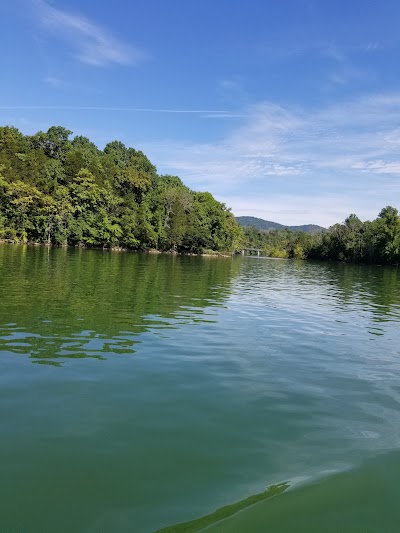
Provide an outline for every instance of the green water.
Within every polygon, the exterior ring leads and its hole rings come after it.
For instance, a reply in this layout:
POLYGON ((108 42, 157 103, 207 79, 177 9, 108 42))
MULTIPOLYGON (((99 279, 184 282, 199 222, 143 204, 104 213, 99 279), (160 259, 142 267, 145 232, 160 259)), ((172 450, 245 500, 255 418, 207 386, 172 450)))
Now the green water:
POLYGON ((153 532, 160 529, 185 531, 179 524, 197 521, 197 528, 223 532, 244 531, 398 531, 397 495, 400 458, 400 269, 250 258, 219 259, 0 245, 0 532, 153 532), (264 490, 287 481, 290 488, 271 498, 263 498, 264 490), (210 515, 219 520, 210 525, 203 520, 210 515))

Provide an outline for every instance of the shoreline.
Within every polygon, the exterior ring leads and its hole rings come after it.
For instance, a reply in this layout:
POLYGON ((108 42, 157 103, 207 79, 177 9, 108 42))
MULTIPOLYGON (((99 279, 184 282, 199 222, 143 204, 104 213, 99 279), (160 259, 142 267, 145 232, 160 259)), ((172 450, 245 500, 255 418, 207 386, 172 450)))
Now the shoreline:
MULTIPOLYGON (((227 258, 242 257, 240 252, 231 253, 226 251, 222 252, 208 250, 202 253, 184 252, 178 252, 175 250, 160 250, 152 248, 146 249, 134 249, 122 247, 110 247, 96 246, 74 245, 66 244, 60 245, 36 242, 17 242, 5 239, 0 239, 0 244, 23 246, 69 249, 94 250, 99 250, 105 252, 134 253, 173 255, 191 257, 227 258)), ((257 259, 268 259, 288 261, 301 261, 317 263, 333 263, 347 265, 359 265, 381 267, 400 268, 400 263, 390 263, 386 264, 369 262, 355 261, 343 261, 330 259, 310 258, 301 259, 290 257, 277 257, 262 255, 257 259)), ((258 257, 249 255, 244 257, 258 258, 258 257)))
POLYGON ((113 246, 95 246, 75 245, 65 244, 59 245, 51 243, 44 243, 31 241, 25 242, 20 242, 4 239, 0 239, 0 244, 37 247, 71 249, 96 250, 111 252, 137 253, 160 254, 199 257, 231 258, 240 254, 225 252, 221 252, 210 250, 205 251, 204 253, 182 252, 178 252, 175 250, 160 250, 152 248, 146 249, 135 249, 113 246))

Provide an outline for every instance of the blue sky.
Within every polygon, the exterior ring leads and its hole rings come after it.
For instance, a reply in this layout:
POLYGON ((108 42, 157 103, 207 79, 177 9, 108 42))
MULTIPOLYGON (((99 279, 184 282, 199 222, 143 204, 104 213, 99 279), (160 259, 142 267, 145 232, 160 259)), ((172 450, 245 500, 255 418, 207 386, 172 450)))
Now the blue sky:
POLYGON ((288 224, 314 223, 329 226, 355 211, 363 220, 375 218, 382 207, 390 205, 400 208, 400 185, 400 5, 399 1, 337 0, 198 0, 113 0, 2 0, 0 7, 0 45, 2 52, 0 94, 0 125, 14 125, 27 135, 54 125, 64 125, 77 134, 88 136, 101 148, 115 138, 146 153, 160 172, 179 175, 188 186, 196 190, 208 190, 219 200, 225 202, 236 215, 251 215, 288 224))

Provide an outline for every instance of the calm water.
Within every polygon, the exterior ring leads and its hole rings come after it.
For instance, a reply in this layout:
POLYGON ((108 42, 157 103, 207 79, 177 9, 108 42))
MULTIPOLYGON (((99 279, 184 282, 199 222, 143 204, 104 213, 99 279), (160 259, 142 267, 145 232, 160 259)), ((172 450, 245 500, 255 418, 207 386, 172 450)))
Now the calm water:
POLYGON ((220 531, 398 531, 400 513, 396 510, 400 461, 400 269, 247 258, 224 259, 147 255, 0 245, 0 530, 8 532, 149 532, 206 515, 216 509, 258 493, 271 484, 289 481, 292 488, 280 495, 249 508, 209 529, 220 531))

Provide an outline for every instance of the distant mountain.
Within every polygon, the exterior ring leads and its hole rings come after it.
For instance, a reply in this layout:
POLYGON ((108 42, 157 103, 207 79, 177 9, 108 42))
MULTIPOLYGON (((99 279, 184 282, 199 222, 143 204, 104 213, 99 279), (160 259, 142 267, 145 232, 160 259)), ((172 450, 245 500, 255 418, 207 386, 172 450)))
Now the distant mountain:
POLYGON ((317 225, 311 224, 295 226, 286 226, 275 222, 269 221, 254 217, 250 216, 238 216, 240 217, 235 217, 238 224, 244 227, 249 226, 264 230, 279 230, 288 229, 292 231, 300 231, 308 233, 315 233, 320 232, 326 229, 317 225))

